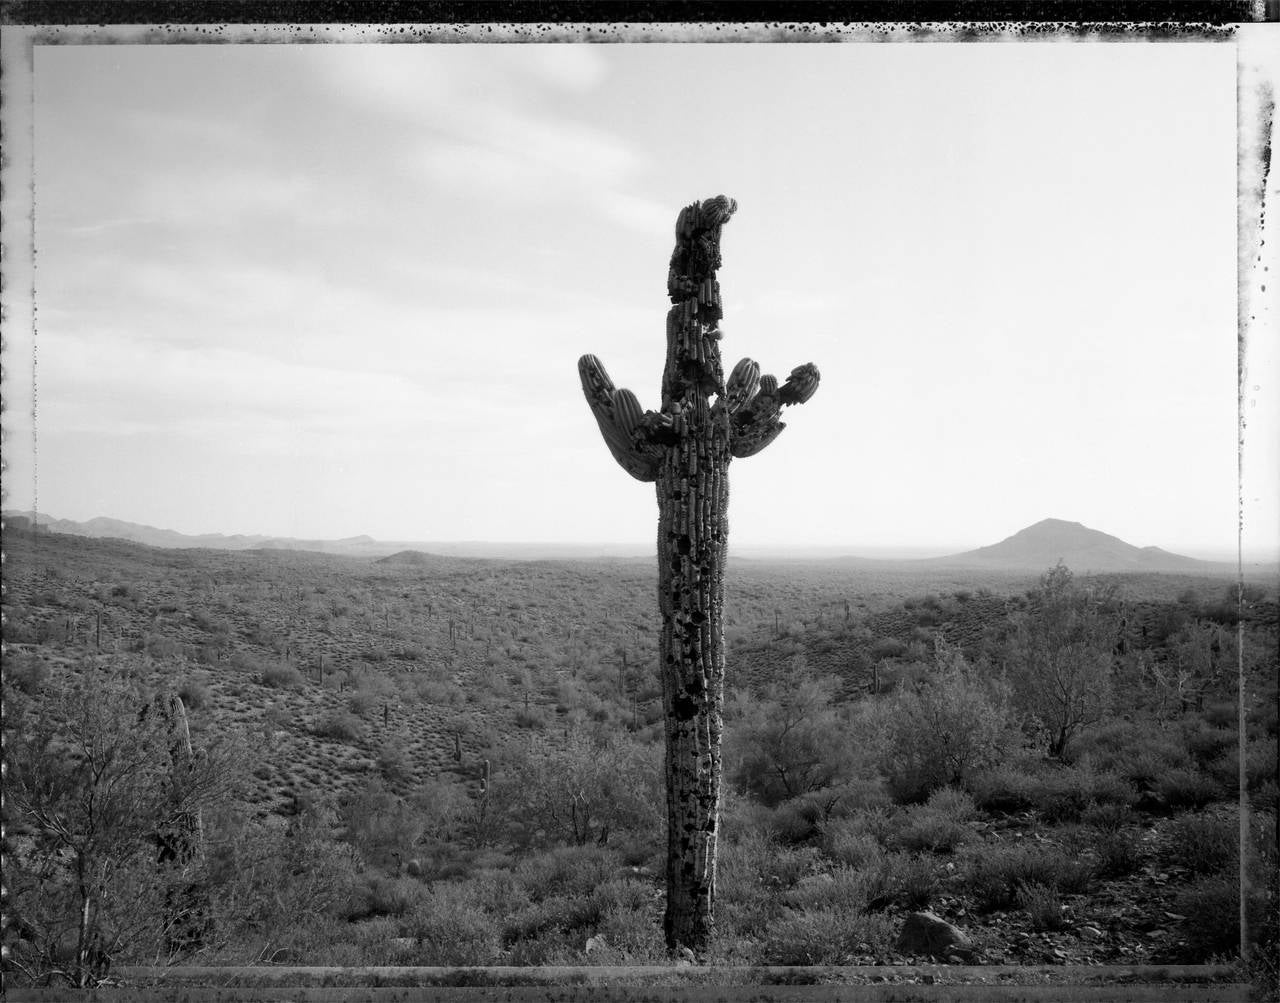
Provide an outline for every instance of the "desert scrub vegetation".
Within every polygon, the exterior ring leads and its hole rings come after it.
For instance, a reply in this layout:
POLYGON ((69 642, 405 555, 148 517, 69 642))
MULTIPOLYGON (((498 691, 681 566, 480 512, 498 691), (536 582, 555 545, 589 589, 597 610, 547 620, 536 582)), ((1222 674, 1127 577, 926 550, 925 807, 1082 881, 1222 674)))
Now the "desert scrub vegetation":
MULTIPOLYGON (((405 565, 297 554, 173 554, 91 541, 68 547, 51 536, 43 553, 78 569, 48 582, 18 559, 6 564, 6 696, 45 709, 73 684, 110 679, 149 691, 181 691, 197 749, 232 729, 245 736, 240 786, 204 814, 209 863, 197 876, 206 923, 197 938, 166 953, 156 931, 121 940, 111 964, 156 958, 344 964, 427 963, 455 954, 507 964, 662 961, 661 705, 652 622, 652 573, 634 567, 451 561, 405 565), (263 687, 262 671, 281 663, 301 669, 301 682, 263 687), (422 649, 422 660, 398 657, 406 644, 422 649), (131 597, 108 596, 124 580, 131 597)), ((1033 577, 965 583, 856 578, 832 569, 745 564, 730 570, 730 685, 716 958, 756 964, 768 959, 895 963, 894 939, 908 909, 926 907, 976 935, 980 961, 1203 961, 1232 951, 1239 900, 1232 888, 1236 749, 1232 672, 1242 652, 1253 694, 1245 759, 1254 816, 1275 804, 1275 618, 1265 596, 1226 632, 1203 612, 1223 598, 1220 584, 1198 585, 1198 597, 1176 600, 1181 585, 1125 583, 1120 631, 1109 651, 1111 699, 1100 719, 1078 727, 1055 757, 1050 724, 1022 678, 1033 577), (1221 916, 1217 940, 1195 933, 1192 919, 1221 916), (1152 911, 1176 915, 1155 932, 1136 923, 1152 911)), ((1274 835, 1256 822, 1250 846, 1255 944, 1275 944, 1274 835)), ((64 896, 63 929, 74 929, 73 902, 64 896)), ((42 872, 26 857, 28 889, 42 872)))

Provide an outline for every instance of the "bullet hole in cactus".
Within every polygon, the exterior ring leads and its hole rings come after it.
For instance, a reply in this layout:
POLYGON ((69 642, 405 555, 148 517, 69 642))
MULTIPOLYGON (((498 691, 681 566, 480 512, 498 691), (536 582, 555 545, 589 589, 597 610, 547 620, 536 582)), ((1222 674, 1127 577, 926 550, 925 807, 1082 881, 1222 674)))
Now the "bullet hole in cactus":
POLYGON ((684 694, 676 695, 673 706, 675 716, 678 721, 685 721, 690 720, 696 716, 698 709, 698 703, 684 694))
POLYGON ((680 536, 677 542, 677 547, 680 554, 687 555, 692 551, 692 542, 688 533, 680 536))

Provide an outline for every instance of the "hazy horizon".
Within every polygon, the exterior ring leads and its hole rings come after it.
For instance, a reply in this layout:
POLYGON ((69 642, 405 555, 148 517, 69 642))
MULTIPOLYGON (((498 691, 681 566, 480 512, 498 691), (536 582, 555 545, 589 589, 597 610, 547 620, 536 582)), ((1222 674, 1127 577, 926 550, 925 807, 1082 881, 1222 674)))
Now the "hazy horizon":
MULTIPOLYGON (((228 533, 214 529, 188 531, 169 526, 154 526, 112 516, 93 517, 137 525, 162 532, 173 532, 188 536, 259 537, 267 539, 307 540, 330 543, 356 539, 368 539, 383 545, 429 545, 466 551, 511 551, 581 552, 606 556, 646 556, 655 552, 652 540, 626 539, 571 540, 554 538, 517 540, 513 539, 383 538, 365 534, 353 534, 347 537, 299 538, 267 533, 228 533)), ((775 557, 791 556, 795 558, 845 556, 878 559, 920 559, 951 556, 997 543, 1028 527, 1018 527, 998 539, 964 542, 887 545, 871 542, 839 541, 816 544, 796 544, 783 541, 759 541, 732 545, 731 549, 741 556, 761 555, 775 557)), ((1238 558, 1235 550, 1206 550, 1163 543, 1122 540, 1136 547, 1154 546, 1172 554, 1221 563, 1232 563, 1238 558)), ((1240 555, 1246 564, 1268 564, 1276 562, 1280 554, 1260 550, 1245 551, 1240 555)), ((64 518, 55 513, 40 512, 40 522, 59 521, 64 518)), ((31 515, 29 511, 6 509, 5 514, 31 515)), ((1105 529, 1090 526, 1085 528, 1105 533, 1105 529)), ((91 520, 72 520, 87 524, 91 520)))
MULTIPOLYGON (((725 192, 741 205, 724 234, 725 364, 749 355, 774 374, 813 360, 824 382, 768 451, 730 467, 733 548, 959 552, 996 542, 1048 516, 1076 521, 1136 545, 1232 560, 1237 531, 1236 47, 1229 43, 1017 44, 36 45, 33 90, 37 341, 7 331, 6 506, 81 521, 101 515, 182 532, 335 539, 649 543, 657 517, 652 487, 635 482, 613 464, 577 385, 576 358, 589 351, 654 409, 664 354, 665 279, 676 212, 690 200, 725 192), (695 92, 710 126, 682 136, 673 113, 695 92), (24 387, 39 386, 34 425, 24 387)), ((1280 554, 1280 445, 1269 342, 1254 345, 1245 518, 1245 554, 1280 554)))

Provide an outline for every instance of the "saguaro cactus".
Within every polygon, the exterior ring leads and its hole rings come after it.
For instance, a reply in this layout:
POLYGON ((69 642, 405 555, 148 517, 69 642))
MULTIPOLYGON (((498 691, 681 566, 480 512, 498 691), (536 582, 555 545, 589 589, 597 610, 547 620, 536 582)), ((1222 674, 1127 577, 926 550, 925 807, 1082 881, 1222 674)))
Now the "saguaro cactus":
POLYGON ((668 824, 666 939, 669 949, 705 950, 712 931, 720 791, 724 659, 722 619, 727 542, 728 468, 731 458, 753 456, 776 438, 785 427, 779 416, 782 406, 806 402, 816 390, 820 373, 811 363, 794 368, 783 386, 751 359, 742 359, 725 381, 720 354, 721 297, 715 274, 720 264, 720 230, 737 209, 735 201, 722 195, 686 206, 679 214, 667 285, 673 305, 666 318, 667 350, 660 411, 642 411, 633 392, 615 388, 598 358, 587 354, 578 361, 583 390, 607 445, 617 462, 637 480, 656 483, 659 514, 658 553, 658 599, 662 622, 660 657, 666 725, 666 773, 668 824))

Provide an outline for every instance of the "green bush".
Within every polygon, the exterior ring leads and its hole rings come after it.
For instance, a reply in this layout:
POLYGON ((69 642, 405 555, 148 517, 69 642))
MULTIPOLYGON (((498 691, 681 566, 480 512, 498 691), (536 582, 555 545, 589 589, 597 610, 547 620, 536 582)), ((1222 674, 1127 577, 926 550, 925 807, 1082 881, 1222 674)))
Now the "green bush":
POLYGON ((932 858, 922 854, 891 854, 885 858, 882 866, 889 876, 894 898, 900 905, 909 910, 920 910, 926 908, 937 894, 939 886, 938 871, 932 858))
POLYGON ((1033 929, 1040 931, 1060 930, 1068 925, 1064 912, 1061 898, 1056 889, 1037 883, 1022 883, 1017 887, 1016 897, 1018 905, 1027 912, 1033 929))
POLYGON ((1003 814, 1010 814, 1029 809, 1035 804, 1035 795, 1038 785, 1037 778, 1028 772, 1015 766, 998 766, 980 772, 969 778, 965 785, 974 798, 976 804, 984 811, 1003 814))
POLYGON ((595 932, 604 939, 612 953, 599 959, 600 963, 657 965, 670 963, 664 940, 660 916, 649 915, 644 912, 617 909, 608 911, 602 916, 595 932))
POLYGON ((975 773, 996 764, 1014 741, 1014 731, 1007 685, 980 667, 970 666, 958 649, 937 641, 933 671, 921 688, 899 689, 883 708, 887 748, 884 766, 890 792, 897 801, 916 801, 942 786, 963 784, 975 773))
POLYGON ((372 875, 367 878, 347 915, 360 918, 379 917, 402 917, 417 907, 423 896, 421 884, 415 880, 388 877, 381 875, 372 875))
POLYGON ((1098 830, 1114 834, 1126 826, 1134 824, 1137 820, 1137 816, 1132 809, 1123 804, 1104 803, 1091 805, 1081 813, 1080 821, 1086 825, 1098 830))
POLYGON ((966 825, 954 814, 927 805, 911 808, 900 816, 889 840, 890 848, 914 852, 949 853, 973 835, 966 825))
POLYGON ((1095 772, 1086 762, 1074 766, 1053 768, 1036 777, 1030 788, 1029 793, 1039 814, 1050 824, 1080 820, 1092 805, 1127 805, 1136 799, 1136 792, 1131 785, 1115 772, 1095 772))
POLYGON ((983 846, 968 854, 961 868, 965 883, 980 909, 987 911, 1009 908, 1016 904, 1020 885, 1038 884, 1062 893, 1080 893, 1087 890, 1095 875, 1095 865, 1088 860, 1072 857, 1056 847, 1021 846, 983 846))
MULTIPOLYGON (((48 663, 32 652, 13 652, 8 656, 5 668, 5 682, 13 686, 18 690, 29 695, 37 695, 45 686, 49 677, 48 663)), ((6 635, 10 632, 6 624, 6 635)))
POLYGON ((822 827, 820 845, 824 854, 837 863, 856 868, 866 867, 883 858, 884 850, 880 840, 873 830, 869 829, 862 818, 857 816, 847 819, 831 820, 822 827))
POLYGON ((1239 886, 1234 878, 1215 876, 1199 879, 1179 892, 1174 901, 1174 913, 1186 917, 1181 928, 1185 954, 1180 960, 1186 962, 1201 963, 1236 954, 1239 947, 1239 886))
POLYGON ((205 706, 209 700, 209 691, 202 683, 195 679, 189 677, 183 681, 178 690, 177 694, 182 701, 185 709, 189 711, 199 709, 205 706))
POLYGON ((1154 789, 1171 808, 1201 808, 1215 801, 1222 800, 1228 793, 1218 781, 1193 768, 1177 768, 1167 772, 1155 780, 1154 789))
POLYGON ((887 916, 866 914, 840 909, 826 909, 817 911, 786 914, 770 923, 759 945, 758 963, 778 965, 810 965, 847 963, 852 954, 887 954, 892 948, 894 932, 892 922, 887 916))
POLYGON ((293 666, 282 663, 274 663, 261 668, 260 681, 263 685, 274 688, 300 688, 304 681, 300 672, 293 666))
POLYGON ((358 718, 346 711, 333 711, 324 717, 316 726, 314 730, 318 736, 342 742, 354 742, 360 739, 363 733, 363 724, 358 718))
POLYGON ((377 769, 383 777, 392 782, 400 782, 410 779, 412 775, 412 768, 410 758, 402 744, 395 740, 389 740, 381 745, 377 753, 375 761, 377 769))
POLYGON ((1229 815, 1198 814, 1185 815, 1171 821, 1167 830, 1169 841, 1166 853, 1169 864, 1185 867, 1197 874, 1214 874, 1234 869, 1237 865, 1239 844, 1238 821, 1229 815))
POLYGON ((437 887, 415 907, 404 923, 404 933, 418 942, 419 946, 413 962, 420 965, 486 965, 494 963, 501 953, 500 932, 497 923, 467 897, 465 886, 442 885, 437 887))
POLYGON ((1119 830, 1097 829, 1093 838, 1092 845, 1098 859, 1098 873, 1100 877, 1111 878, 1124 877, 1137 871, 1141 864, 1143 857, 1141 846, 1134 837, 1119 830))
POLYGON ((534 901, 560 896, 586 897, 599 886, 609 881, 616 875, 618 867, 615 856, 606 848, 593 845, 557 847, 522 860, 516 868, 516 877, 534 901))
POLYGON ((1229 753, 1234 760, 1236 745, 1236 735, 1233 720, 1228 727, 1209 727, 1204 722, 1196 721, 1193 726, 1188 728, 1184 740, 1185 746, 1200 766, 1206 765, 1225 753, 1229 753))
POLYGON ((810 874, 801 879, 797 884, 782 895, 782 903, 787 907, 808 912, 831 910, 867 911, 869 902, 883 890, 877 876, 868 871, 862 871, 847 867, 837 867, 833 871, 810 874))

